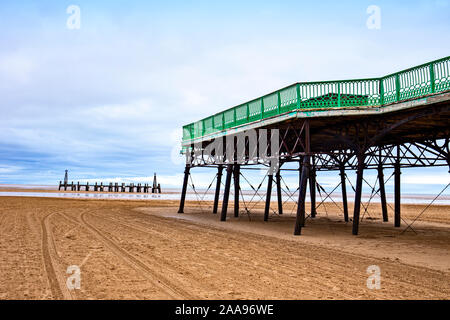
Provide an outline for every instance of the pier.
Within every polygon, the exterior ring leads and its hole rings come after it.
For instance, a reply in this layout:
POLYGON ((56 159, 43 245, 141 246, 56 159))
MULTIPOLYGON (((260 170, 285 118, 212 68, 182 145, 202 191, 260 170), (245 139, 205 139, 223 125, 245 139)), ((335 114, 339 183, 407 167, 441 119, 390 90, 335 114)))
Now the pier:
POLYGON ((335 171, 340 177, 340 184, 335 187, 342 190, 343 211, 345 222, 352 223, 352 234, 358 235, 361 209, 366 207, 362 200, 362 188, 367 182, 363 175, 368 170, 376 171, 379 188, 372 184, 372 194, 380 194, 383 221, 388 224, 385 183, 384 170, 393 170, 395 204, 393 225, 397 228, 402 224, 401 209, 401 174, 403 168, 450 166, 450 56, 424 64, 378 78, 297 83, 187 125, 183 127, 182 151, 186 156, 183 186, 178 212, 183 214, 186 192, 194 168, 215 168, 216 190, 212 214, 217 213, 220 199, 220 187, 224 185, 220 220, 227 221, 230 190, 234 190, 234 216, 238 217, 243 206, 246 214, 250 212, 249 204, 239 200, 241 178, 245 179, 244 170, 267 168, 267 173, 257 188, 253 188, 256 194, 262 185, 266 185, 265 206, 264 221, 270 221, 269 212, 283 215, 283 204, 281 198, 282 173, 290 169, 298 172, 298 191, 296 219, 293 230, 295 235, 300 235, 307 219, 314 219, 317 213, 316 192, 326 192, 319 184, 318 171, 335 171), (347 203, 348 185, 352 186, 355 196, 352 218, 347 203), (277 192, 277 208, 271 210, 271 198, 273 183, 277 192), (306 190, 310 190, 312 212, 305 212, 306 190), (347 171, 356 171, 356 181, 351 182, 347 175, 347 171), (220 181, 224 170, 226 175, 224 184, 220 181))

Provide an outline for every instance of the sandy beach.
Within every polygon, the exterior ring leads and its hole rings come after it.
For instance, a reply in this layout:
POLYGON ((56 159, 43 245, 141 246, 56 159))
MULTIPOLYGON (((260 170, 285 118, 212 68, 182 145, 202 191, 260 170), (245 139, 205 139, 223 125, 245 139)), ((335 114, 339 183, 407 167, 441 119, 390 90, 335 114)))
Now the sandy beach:
POLYGON ((382 223, 379 205, 371 205, 360 225, 360 236, 351 236, 351 223, 345 223, 337 206, 331 202, 321 207, 316 218, 308 219, 302 235, 296 238, 292 234, 295 216, 287 206, 284 216, 272 215, 269 222, 263 222, 261 210, 257 208, 251 215, 241 213, 239 218, 233 218, 230 207, 228 222, 219 222, 219 216, 211 214, 211 203, 187 202, 185 214, 177 214, 177 201, 132 201, 84 200, 0 197, 0 273, 0 299, 437 299, 449 299, 450 292, 450 206, 431 206, 413 225, 413 231, 402 232, 423 209, 423 205, 403 205, 402 210, 402 228, 394 228, 391 216, 389 222, 382 223), (68 266, 78 266, 82 272, 80 289, 69 290, 66 284, 68 266), (367 268, 372 265, 379 266, 381 273, 381 289, 367 288, 367 268))

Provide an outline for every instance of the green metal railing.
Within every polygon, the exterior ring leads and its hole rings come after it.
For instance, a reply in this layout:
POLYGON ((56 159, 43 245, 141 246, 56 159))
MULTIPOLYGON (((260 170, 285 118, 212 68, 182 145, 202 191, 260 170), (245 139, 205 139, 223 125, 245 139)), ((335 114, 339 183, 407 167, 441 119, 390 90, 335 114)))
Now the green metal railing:
POLYGON ((292 111, 322 108, 336 108, 362 106, 378 106, 425 96, 429 94, 450 90, 450 56, 380 78, 336 81, 297 83, 279 90, 216 114, 183 127, 183 141, 201 137, 206 135, 292 111))

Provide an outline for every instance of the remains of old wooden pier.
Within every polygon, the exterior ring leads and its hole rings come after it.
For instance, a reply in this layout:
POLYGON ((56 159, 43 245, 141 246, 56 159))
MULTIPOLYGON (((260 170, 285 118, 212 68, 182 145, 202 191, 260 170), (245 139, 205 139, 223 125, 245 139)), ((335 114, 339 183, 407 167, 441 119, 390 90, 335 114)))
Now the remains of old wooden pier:
POLYGON ((127 184, 123 183, 111 182, 104 185, 103 182, 91 184, 90 185, 88 181, 84 184, 80 184, 80 182, 74 183, 73 180, 70 184, 68 181, 68 170, 65 170, 65 175, 64 182, 59 181, 59 185, 58 190, 71 191, 83 191, 106 192, 126 192, 149 193, 161 193, 161 187, 159 183, 157 183, 156 173, 155 172, 152 186, 147 183, 136 183, 138 184, 131 183, 127 184))
POLYGON ((212 213, 218 213, 223 168, 226 172, 220 220, 225 221, 227 217, 229 197, 232 179, 234 183, 234 215, 239 216, 240 179, 243 175, 243 170, 264 166, 269 166, 263 154, 277 160, 278 167, 267 174, 264 220, 268 222, 273 182, 275 183, 278 197, 278 214, 282 214, 281 187, 282 173, 288 163, 298 162, 299 183, 296 220, 293 234, 300 235, 306 219, 305 200, 308 184, 312 203, 309 217, 313 218, 316 214, 316 191, 320 190, 316 175, 318 171, 336 171, 340 176, 344 218, 349 223, 349 210, 347 202, 347 170, 356 170, 355 193, 352 224, 353 235, 358 234, 361 208, 362 188, 365 181, 363 175, 366 170, 372 169, 377 171, 379 188, 373 186, 372 193, 380 195, 383 221, 388 222, 384 169, 393 169, 394 183, 394 226, 399 227, 401 223, 401 169, 415 167, 450 166, 450 56, 380 78, 319 82, 297 83, 183 127, 182 151, 187 157, 179 210, 183 214, 186 193, 192 169, 198 167, 215 167, 217 183, 212 213), (227 148, 217 142, 222 138, 227 141, 227 148))

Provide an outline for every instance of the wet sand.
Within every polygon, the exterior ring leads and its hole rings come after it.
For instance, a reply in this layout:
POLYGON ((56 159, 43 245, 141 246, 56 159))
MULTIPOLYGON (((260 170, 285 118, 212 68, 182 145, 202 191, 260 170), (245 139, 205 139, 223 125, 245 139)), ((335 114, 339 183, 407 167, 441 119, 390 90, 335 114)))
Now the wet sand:
POLYGON ((448 299, 450 295, 450 206, 432 206, 413 225, 414 231, 401 232, 423 209, 424 205, 402 205, 402 228, 394 228, 391 215, 390 222, 382 223, 379 205, 371 205, 360 225, 360 236, 351 236, 351 223, 344 223, 339 204, 328 203, 319 208, 317 218, 308 219, 300 237, 292 236, 295 214, 287 205, 283 217, 272 213, 269 222, 262 222, 262 206, 256 207, 249 216, 242 210, 239 218, 233 218, 231 204, 227 222, 219 222, 219 216, 211 214, 211 203, 187 202, 185 214, 177 214, 178 201, 121 201, 2 197, 0 201, 0 299, 7 299, 291 299, 448 299), (81 272, 81 289, 69 290, 66 285, 68 266, 79 265, 81 272), (381 271, 381 286, 379 290, 367 288, 367 268, 371 265, 378 265, 381 271))

